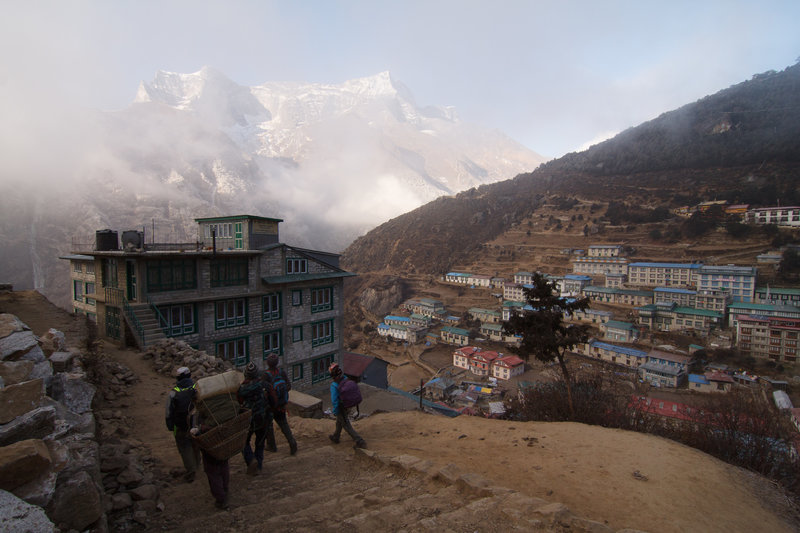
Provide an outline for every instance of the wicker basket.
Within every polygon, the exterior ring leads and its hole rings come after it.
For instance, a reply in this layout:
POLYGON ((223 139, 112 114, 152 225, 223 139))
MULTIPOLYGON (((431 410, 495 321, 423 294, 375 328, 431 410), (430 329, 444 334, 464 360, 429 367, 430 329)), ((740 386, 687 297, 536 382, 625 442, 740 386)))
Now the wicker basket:
POLYGON ((195 437, 196 441, 200 448, 213 457, 218 460, 227 460, 239 453, 241 453, 245 445, 250 425, 251 414, 251 410, 245 410, 233 418, 217 426, 206 432, 200 434, 195 437))

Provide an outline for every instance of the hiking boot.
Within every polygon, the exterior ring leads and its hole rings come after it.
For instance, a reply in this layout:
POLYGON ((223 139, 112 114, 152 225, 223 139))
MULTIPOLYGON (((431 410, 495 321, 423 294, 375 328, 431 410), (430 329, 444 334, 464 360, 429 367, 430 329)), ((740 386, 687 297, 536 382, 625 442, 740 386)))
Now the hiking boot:
POLYGON ((246 471, 247 475, 253 476, 257 475, 259 467, 258 468, 258 463, 256 460, 252 460, 247 466, 247 470, 246 471))
POLYGON ((359 440, 354 444, 354 448, 366 448, 367 444, 366 443, 362 438, 361 440, 359 440))
POLYGON ((338 444, 340 441, 340 439, 334 435, 332 433, 330 436, 329 434, 329 438, 334 444, 338 444))
POLYGON ((290 442, 290 455, 295 455, 297 451, 298 447, 296 442, 292 442, 291 444, 290 442))
POLYGON ((227 501, 228 500, 221 501, 217 500, 216 502, 215 500, 215 507, 220 510, 224 510, 226 511, 230 509, 230 507, 227 501))

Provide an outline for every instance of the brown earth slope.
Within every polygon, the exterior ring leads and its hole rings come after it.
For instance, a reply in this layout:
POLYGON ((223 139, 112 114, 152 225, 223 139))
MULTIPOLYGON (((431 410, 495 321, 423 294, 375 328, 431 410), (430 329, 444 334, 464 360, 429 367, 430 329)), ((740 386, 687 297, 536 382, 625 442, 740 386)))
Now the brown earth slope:
MULTIPOLYGON (((412 455, 429 461, 428 472, 452 463, 459 471, 480 474, 494 486, 507 487, 527 496, 565 504, 574 514, 606 524, 615 531, 625 527, 654 532, 703 531, 797 531, 800 526, 796 513, 782 493, 766 479, 729 466, 696 450, 652 436, 569 423, 524 423, 463 417, 452 419, 412 411, 374 414, 356 422, 356 427, 369 442, 369 450, 383 456, 412 455)), ((130 367, 140 378, 118 405, 122 416, 131 418, 130 436, 143 441, 150 450, 165 509, 150 520, 147 530, 188 531, 202 529, 212 531, 334 531, 345 521, 355 531, 391 531, 446 527, 454 531, 498 531, 525 527, 497 511, 506 500, 511 507, 517 499, 482 500, 407 472, 403 473, 374 461, 357 460, 346 438, 336 447, 326 439, 333 426, 333 420, 290 419, 301 450, 293 458, 279 435, 279 453, 267 455, 264 474, 253 478, 245 475, 241 458, 232 459, 232 511, 216 512, 203 477, 191 484, 179 483, 169 472, 180 467, 180 459, 163 422, 163 403, 172 379, 154 373, 138 351, 107 348, 107 355, 130 367)), ((77 346, 75 320, 33 292, 0 295, 0 312, 15 313, 40 336, 50 327, 66 330, 70 343, 77 346)), ((566 530, 543 524, 543 530, 566 530)))

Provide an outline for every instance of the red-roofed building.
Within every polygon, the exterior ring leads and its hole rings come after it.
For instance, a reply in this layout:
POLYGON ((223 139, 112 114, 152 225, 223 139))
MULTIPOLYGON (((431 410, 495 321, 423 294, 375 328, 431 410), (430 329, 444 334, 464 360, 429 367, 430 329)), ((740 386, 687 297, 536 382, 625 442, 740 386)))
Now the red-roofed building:
POLYGON ((342 352, 342 370, 348 377, 356 381, 384 389, 388 388, 388 377, 387 372, 388 362, 372 356, 348 352, 342 352))
POLYGON ((500 357, 495 360, 492 369, 492 376, 501 379, 507 380, 515 376, 523 374, 525 369, 525 364, 522 359, 513 355, 500 357))
POLYGON ((499 356, 498 352, 490 351, 481 351, 474 354, 470 361, 470 371, 476 375, 485 376, 490 375, 491 366, 499 356))
POLYGON ((453 365, 458 368, 470 370, 470 362, 474 355, 482 349, 475 347, 465 346, 454 351, 453 356, 453 365))

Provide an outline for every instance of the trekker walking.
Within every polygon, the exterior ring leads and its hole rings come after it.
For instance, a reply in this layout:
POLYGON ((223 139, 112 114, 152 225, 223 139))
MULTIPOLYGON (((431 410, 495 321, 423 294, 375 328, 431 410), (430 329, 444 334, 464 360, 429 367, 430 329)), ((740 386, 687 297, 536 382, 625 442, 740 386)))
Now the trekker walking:
POLYGON ((255 475, 261 472, 263 464, 264 446, 266 437, 269 412, 267 398, 263 384, 259 377, 259 370, 253 361, 246 366, 244 374, 245 379, 237 391, 237 399, 242 406, 251 410, 251 420, 246 442, 242 452, 247 468, 247 475, 255 475), (255 446, 251 448, 251 439, 255 435, 255 446))
POLYGON ((189 416, 194 407, 194 403, 196 395, 196 385, 191 378, 190 370, 186 367, 181 367, 176 370, 177 377, 176 384, 169 394, 166 405, 166 425, 169 431, 173 432, 177 448, 182 460, 185 469, 184 480, 189 483, 194 481, 197 467, 200 461, 200 454, 190 434, 190 425, 189 416))
POLYGON ((342 428, 348 433, 355 442, 354 448, 366 448, 366 443, 362 437, 357 433, 350 423, 349 416, 353 406, 345 407, 341 394, 341 389, 345 382, 349 381, 337 363, 332 363, 329 368, 329 372, 333 380, 330 387, 332 408, 333 413, 336 418, 336 423, 335 432, 328 437, 334 443, 339 444, 342 428))
MULTIPOLYGON (((229 463, 228 459, 217 459, 205 450, 201 448, 203 465, 211 493, 215 500, 215 508, 223 510, 229 510, 229 491, 230 474, 229 463)), ((211 429, 195 410, 192 427, 190 431, 191 435, 195 437, 211 429)))
MULTIPOLYGON (((291 389, 291 384, 284 369, 278 369, 278 355, 273 353, 268 356, 267 361, 267 368, 264 373, 265 382, 269 378, 270 386, 273 392, 272 416, 284 435, 290 447, 290 454, 295 455, 297 451, 297 443, 293 435, 287 419, 287 412, 286 407, 288 403, 288 394, 291 389)), ((267 446, 270 452, 276 452, 277 449, 273 427, 271 418, 267 426, 267 446)))

